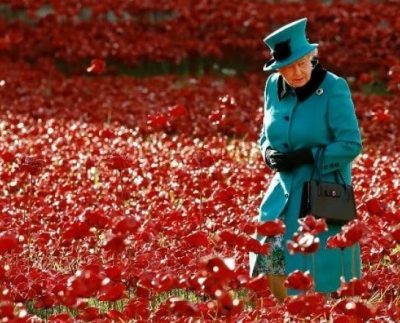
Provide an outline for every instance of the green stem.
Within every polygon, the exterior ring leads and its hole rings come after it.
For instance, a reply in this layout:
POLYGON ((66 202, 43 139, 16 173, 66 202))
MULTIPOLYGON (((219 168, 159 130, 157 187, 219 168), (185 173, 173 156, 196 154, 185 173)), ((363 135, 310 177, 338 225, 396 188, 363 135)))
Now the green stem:
POLYGON ((344 250, 345 249, 341 248, 341 252, 342 268, 342 275, 345 281, 346 281, 345 274, 345 270, 344 255, 344 250))
POLYGON ((121 203, 123 209, 124 207, 124 205, 125 189, 123 181, 123 171, 121 171, 123 170, 119 171, 119 179, 121 187, 121 203))
POLYGON ((112 113, 112 109, 110 106, 107 110, 107 116, 106 123, 106 127, 109 127, 111 123, 112 113))
MULTIPOLYGON (((352 258, 352 265, 351 263, 352 271, 352 277, 356 277, 355 266, 355 246, 354 244, 351 248, 352 258)), ((353 283, 352 285, 352 293, 353 297, 355 293, 355 287, 353 283)))
MULTIPOLYGON (((307 269, 307 256, 303 254, 304 264, 304 271, 303 269, 304 273, 307 269)), ((302 294, 305 294, 306 291, 304 290, 303 289, 302 294)))
POLYGON ((200 222, 200 226, 199 227, 201 231, 203 223, 201 221, 203 221, 203 184, 202 180, 203 170, 200 165, 200 173, 199 177, 200 189, 200 213, 199 211, 200 216, 199 220, 200 222))
POLYGON ((315 261, 315 255, 313 254, 311 255, 312 259, 312 276, 314 280, 315 283, 316 280, 316 276, 315 261))

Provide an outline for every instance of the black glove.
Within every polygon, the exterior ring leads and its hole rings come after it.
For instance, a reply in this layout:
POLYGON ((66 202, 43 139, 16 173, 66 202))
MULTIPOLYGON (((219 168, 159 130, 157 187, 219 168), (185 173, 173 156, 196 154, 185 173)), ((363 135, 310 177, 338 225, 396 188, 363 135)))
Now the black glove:
POLYGON ((273 169, 279 172, 284 171, 290 171, 295 168, 304 164, 310 164, 314 163, 314 158, 311 149, 304 148, 304 149, 295 150, 290 152, 284 153, 274 150, 267 148, 265 156, 265 159, 268 165, 273 169))
POLYGON ((275 166, 274 166, 272 161, 271 159, 271 155, 279 153, 279 151, 275 150, 270 147, 267 147, 265 153, 264 159, 267 166, 272 169, 275 170, 276 170, 275 166))

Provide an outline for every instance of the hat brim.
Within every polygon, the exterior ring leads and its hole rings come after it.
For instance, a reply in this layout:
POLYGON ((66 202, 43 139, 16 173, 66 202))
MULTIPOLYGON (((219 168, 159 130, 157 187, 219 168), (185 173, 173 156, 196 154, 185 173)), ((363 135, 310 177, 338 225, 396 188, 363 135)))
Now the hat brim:
POLYGON ((318 43, 312 43, 314 44, 310 44, 307 46, 298 50, 289 57, 283 61, 279 61, 273 60, 266 63, 263 68, 263 71, 269 71, 276 70, 283 67, 291 64, 301 58, 310 53, 318 47, 318 43))

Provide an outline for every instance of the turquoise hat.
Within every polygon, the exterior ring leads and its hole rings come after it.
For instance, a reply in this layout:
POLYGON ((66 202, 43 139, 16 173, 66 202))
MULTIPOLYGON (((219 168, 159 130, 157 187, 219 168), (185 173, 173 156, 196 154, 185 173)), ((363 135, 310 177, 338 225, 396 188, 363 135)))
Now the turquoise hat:
POLYGON ((315 43, 311 44, 309 43, 305 33, 307 18, 302 18, 304 19, 297 20, 282 27, 267 36, 264 41, 271 51, 272 59, 265 64, 263 68, 264 71, 268 71, 275 70, 290 64, 308 54, 319 46, 315 43))

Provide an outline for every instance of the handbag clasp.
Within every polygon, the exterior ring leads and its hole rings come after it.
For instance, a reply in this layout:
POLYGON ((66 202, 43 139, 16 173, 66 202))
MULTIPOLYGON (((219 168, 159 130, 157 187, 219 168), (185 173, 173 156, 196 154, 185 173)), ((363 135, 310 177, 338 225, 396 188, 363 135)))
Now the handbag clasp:
POLYGON ((332 197, 334 197, 339 198, 340 196, 340 192, 336 191, 338 190, 332 189, 326 189, 325 192, 325 196, 332 197))

